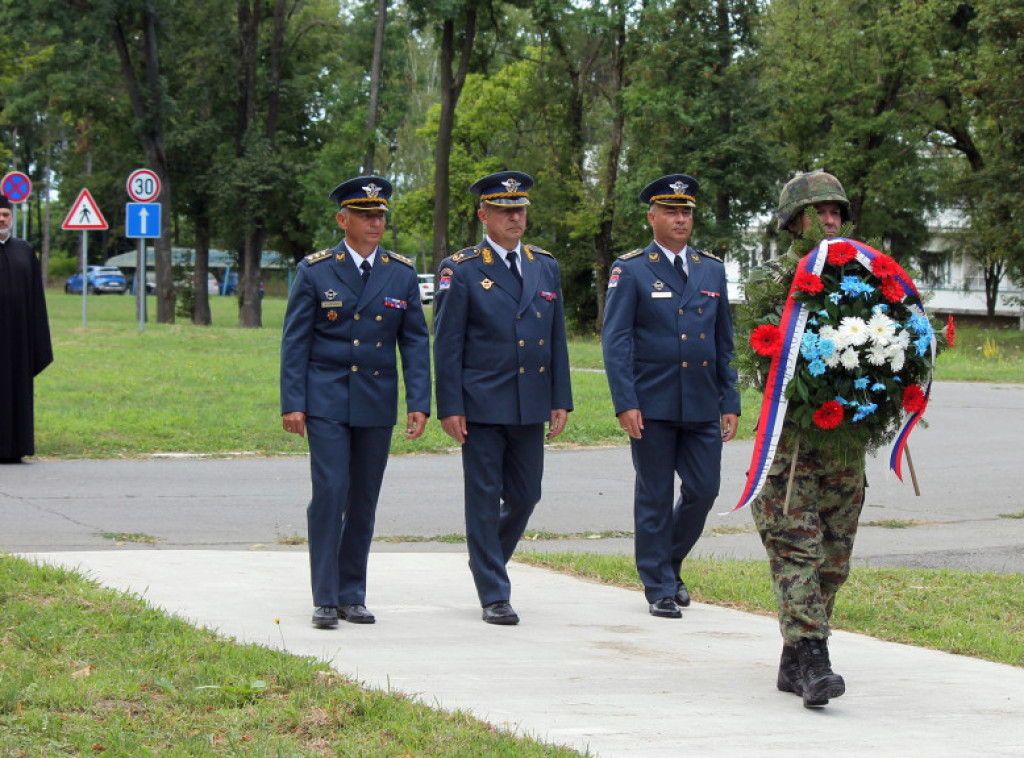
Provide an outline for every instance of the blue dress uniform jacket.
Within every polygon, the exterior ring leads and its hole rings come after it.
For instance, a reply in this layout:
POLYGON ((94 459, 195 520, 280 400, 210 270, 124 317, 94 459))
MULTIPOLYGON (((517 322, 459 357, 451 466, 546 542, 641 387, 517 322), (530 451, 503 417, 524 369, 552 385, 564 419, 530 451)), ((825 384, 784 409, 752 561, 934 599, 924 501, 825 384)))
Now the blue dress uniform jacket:
POLYGON ((734 354, 732 325, 724 263, 688 247, 684 250, 690 271, 685 285, 660 247, 653 242, 646 249, 622 256, 614 263, 606 301, 602 339, 605 367, 616 414, 638 407, 644 418, 683 422, 717 421, 722 414, 740 414, 740 397, 735 388, 736 373, 730 364, 734 354))
POLYGON ((435 298, 434 368, 438 416, 466 416, 468 433, 462 447, 466 528, 470 565, 481 605, 509 601, 511 589, 506 567, 540 497, 543 471, 544 424, 550 422, 552 410, 573 409, 559 267, 548 252, 525 245, 521 246, 521 287, 505 262, 486 242, 446 258, 440 265, 438 289, 435 298))
POLYGON ((616 414, 639 408, 644 422, 641 439, 630 439, 636 479, 634 505, 636 563, 650 603, 675 594, 682 562, 698 539, 720 487, 721 447, 720 416, 740 413, 740 397, 735 388, 736 372, 730 365, 733 355, 732 323, 724 265, 718 259, 688 247, 683 252, 689 264, 686 283, 657 244, 652 242, 647 248, 620 257, 612 267, 606 301, 602 340, 605 368, 616 414), (678 473, 683 483, 674 506, 674 476, 678 473))
POLYGON ((572 401, 560 274, 557 262, 548 252, 523 244, 521 253, 523 285, 519 285, 503 259, 485 242, 444 259, 439 268, 439 288, 435 295, 434 361, 438 416, 464 415, 470 423, 519 424, 548 423, 552 409, 572 409, 572 401))
POLYGON ((365 601, 367 560, 372 539, 377 501, 388 457, 392 429, 397 420, 398 378, 395 346, 401 355, 408 412, 430 413, 429 337, 421 305, 416 273, 411 261, 379 248, 365 286, 343 242, 335 248, 310 255, 298 264, 285 316, 280 373, 282 413, 304 411, 311 459, 312 497, 307 512, 311 574, 314 606, 362 605, 365 601))
POLYGON ((428 334, 421 306, 416 273, 407 260, 379 248, 365 289, 343 241, 336 248, 309 255, 298 264, 285 316, 281 368, 281 413, 297 411, 355 426, 393 426, 397 420, 398 374, 396 364, 396 344, 401 354, 408 412, 430 413, 430 378, 428 334))

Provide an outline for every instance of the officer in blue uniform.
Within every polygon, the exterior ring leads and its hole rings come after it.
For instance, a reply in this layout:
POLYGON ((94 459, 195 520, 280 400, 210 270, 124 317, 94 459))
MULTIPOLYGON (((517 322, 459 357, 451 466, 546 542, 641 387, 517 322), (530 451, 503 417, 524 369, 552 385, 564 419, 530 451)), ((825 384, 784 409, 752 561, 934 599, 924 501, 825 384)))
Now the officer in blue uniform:
POLYGON ((540 497, 543 467, 544 423, 549 423, 548 441, 562 433, 572 401, 559 265, 549 252, 522 243, 532 178, 522 172, 504 171, 479 179, 469 190, 479 198, 478 215, 487 233, 478 245, 460 251, 441 262, 435 304, 434 364, 438 413, 444 431, 462 446, 466 527, 470 565, 486 623, 515 625, 519 619, 509 603, 511 588, 506 567, 540 497))
POLYGON ((346 237, 336 247, 308 255, 298 264, 286 311, 282 344, 280 382, 283 425, 286 431, 308 436, 313 491, 307 514, 315 628, 337 627, 340 618, 353 623, 373 623, 376 619, 365 606, 366 572, 377 503, 397 414, 398 381, 396 346, 401 355, 407 407, 407 438, 420 437, 431 409, 428 332, 420 301, 416 270, 411 260, 379 247, 393 186, 380 176, 361 176, 338 185, 329 195, 340 206, 336 218, 346 237))
POLYGON ((724 265, 719 258, 688 246, 699 185, 694 178, 676 173, 651 182, 640 194, 641 201, 649 204, 648 217, 655 239, 647 248, 622 255, 612 266, 607 292, 602 340, 606 373, 619 423, 629 435, 636 478, 634 504, 636 562, 652 616, 681 618, 680 606, 689 606, 690 596, 681 576, 681 564, 697 541, 720 487, 722 443, 735 436, 740 408, 735 372, 730 365, 734 354, 732 326, 724 265), (679 498, 674 497, 674 474, 681 476, 679 498))

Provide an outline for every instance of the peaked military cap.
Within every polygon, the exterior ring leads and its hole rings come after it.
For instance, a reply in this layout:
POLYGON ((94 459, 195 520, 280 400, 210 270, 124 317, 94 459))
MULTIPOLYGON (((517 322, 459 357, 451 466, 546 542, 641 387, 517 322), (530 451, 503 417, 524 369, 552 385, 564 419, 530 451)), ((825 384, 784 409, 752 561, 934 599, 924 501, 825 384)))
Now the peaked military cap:
POLYGON ((359 210, 389 210, 388 203, 393 191, 392 185, 388 180, 378 176, 361 176, 345 181, 333 189, 329 196, 331 200, 338 203, 340 208, 351 208, 359 210))
POLYGON ((528 190, 535 184, 533 178, 525 173, 517 171, 502 171, 483 177, 472 184, 469 191, 488 204, 500 206, 529 206, 528 190))
POLYGON ((662 177, 650 183, 641 191, 639 197, 642 202, 650 204, 655 203, 666 206, 676 206, 695 207, 699 184, 693 177, 683 174, 671 174, 662 177))

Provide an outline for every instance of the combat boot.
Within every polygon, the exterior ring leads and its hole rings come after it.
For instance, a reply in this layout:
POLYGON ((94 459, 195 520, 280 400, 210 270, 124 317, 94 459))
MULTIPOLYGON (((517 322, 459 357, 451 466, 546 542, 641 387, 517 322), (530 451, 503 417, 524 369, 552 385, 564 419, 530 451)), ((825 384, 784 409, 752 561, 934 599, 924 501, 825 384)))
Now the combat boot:
POLYGON ((780 662, 777 680, 777 690, 784 692, 791 692, 797 695, 802 695, 803 689, 800 666, 796 646, 784 644, 780 662))
POLYGON ((827 705, 830 699, 841 696, 845 691, 845 684, 843 678, 832 671, 826 641, 822 639, 800 639, 796 649, 799 663, 804 707, 815 707, 827 705))

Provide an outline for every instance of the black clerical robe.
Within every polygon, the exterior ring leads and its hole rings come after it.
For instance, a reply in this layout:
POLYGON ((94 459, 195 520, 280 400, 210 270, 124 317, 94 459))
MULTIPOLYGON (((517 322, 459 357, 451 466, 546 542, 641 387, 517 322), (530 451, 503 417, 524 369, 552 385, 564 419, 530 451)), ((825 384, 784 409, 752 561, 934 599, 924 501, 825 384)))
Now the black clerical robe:
POLYGON ((40 264, 30 244, 12 237, 0 245, 0 460, 16 459, 34 454, 34 430, 33 391, 34 377, 53 361, 53 357, 40 264))

